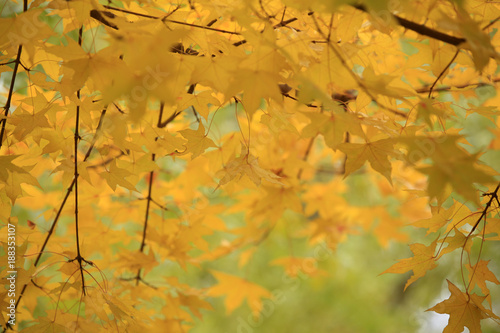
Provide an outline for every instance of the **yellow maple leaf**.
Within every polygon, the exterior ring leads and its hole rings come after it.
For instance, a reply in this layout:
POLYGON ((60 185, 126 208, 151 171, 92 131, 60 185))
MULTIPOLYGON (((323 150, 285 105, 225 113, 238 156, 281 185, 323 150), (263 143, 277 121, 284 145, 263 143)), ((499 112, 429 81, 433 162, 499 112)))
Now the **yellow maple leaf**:
POLYGON ((362 167, 365 162, 368 161, 373 169, 381 174, 392 184, 391 175, 392 167, 388 157, 397 155, 397 151, 394 148, 394 141, 391 139, 384 139, 373 142, 368 142, 364 144, 356 143, 345 143, 338 145, 339 149, 347 155, 347 159, 345 169, 345 177, 346 177, 353 172, 362 167))
POLYGON ((290 256, 276 259, 271 262, 271 265, 276 265, 283 266, 287 275, 291 277, 298 277, 299 274, 304 275, 304 274, 310 276, 325 275, 326 271, 318 269, 318 263, 316 259, 312 257, 296 257, 290 256))
POLYGON ((143 252, 139 252, 121 251, 119 255, 119 266, 134 271, 141 269, 145 270, 144 271, 145 276, 155 267, 160 263, 155 259, 155 255, 152 249, 150 249, 148 255, 143 252))
POLYGON ((322 134, 327 145, 334 150, 336 150, 339 144, 343 143, 347 130, 348 122, 346 122, 345 115, 343 118, 342 114, 336 114, 332 112, 331 114, 315 113, 309 113, 305 114, 311 119, 311 123, 302 130, 302 135, 306 137, 313 137, 318 134, 322 134))
POLYGON ((117 184, 128 189, 134 191, 136 190, 134 186, 124 178, 132 175, 131 171, 121 168, 116 165, 116 160, 113 160, 110 164, 109 171, 105 171, 99 174, 101 177, 105 179, 112 190, 115 191, 117 184))
POLYGON ((452 216, 456 209, 456 201, 451 207, 447 209, 440 207, 432 206, 431 208, 433 215, 431 218, 420 220, 413 223, 414 226, 424 228, 428 228, 427 235, 431 233, 436 232, 442 227, 452 220, 452 216))
POLYGON ((465 265, 469 273, 470 289, 472 289, 476 284, 480 288, 482 292, 487 298, 491 307, 491 302, 490 291, 486 284, 486 281, 489 281, 498 285, 500 282, 490 269, 487 267, 490 260, 484 261, 486 260, 480 260, 477 264, 473 266, 469 264, 465 265))
POLYGON ((206 149, 212 147, 216 147, 215 143, 205 134, 205 129, 202 123, 199 123, 199 126, 197 130, 188 129, 180 131, 181 135, 189 141, 185 145, 187 150, 183 154, 193 153, 191 159, 195 158, 202 154, 206 149))
POLYGON ((219 282, 215 287, 210 288, 207 294, 210 296, 226 296, 225 304, 228 314, 232 313, 237 308, 242 304, 245 299, 252 310, 253 314, 257 315, 262 308, 262 298, 271 298, 271 293, 262 287, 242 278, 221 272, 213 271, 212 272, 219 282))
POLYGON ((463 248, 463 250, 469 253, 471 249, 472 245, 472 241, 468 241, 467 237, 460 231, 458 229, 454 228, 454 235, 450 237, 448 235, 443 239, 439 241, 443 243, 445 242, 448 243, 447 247, 441 250, 439 254, 439 257, 443 256, 443 255, 451 252, 459 248, 463 248))
POLYGON ((408 159, 410 163, 414 164, 424 158, 429 157, 433 160, 433 164, 415 168, 422 173, 428 175, 428 185, 427 190, 431 199, 437 198, 440 203, 446 198, 447 194, 446 189, 451 188, 466 199, 469 200, 479 206, 478 194, 473 183, 488 184, 495 182, 493 176, 498 173, 492 168, 482 164, 479 159, 480 154, 470 154, 457 144, 462 140, 459 135, 441 135, 434 137, 425 137, 413 136, 399 139, 404 144, 408 147, 408 159))
POLYGON ((178 104, 178 109, 183 110, 191 106, 194 108, 195 112, 199 113, 206 121, 208 119, 209 111, 209 105, 217 106, 221 105, 218 99, 214 97, 210 91, 203 91, 196 94, 185 94, 179 97, 180 102, 178 104))
POLYGON ((382 273, 382 274, 389 273, 396 273, 400 274, 412 270, 413 274, 408 280, 404 288, 405 289, 419 278, 424 276, 428 271, 433 269, 438 266, 435 261, 436 259, 435 254, 434 256, 437 240, 435 240, 428 246, 419 243, 411 244, 410 248, 414 255, 412 258, 403 259, 382 273))
POLYGON ((0 189, 8 196, 13 204, 14 204, 17 198, 23 194, 23 191, 20 184, 27 184, 39 187, 41 187, 36 178, 28 172, 34 167, 30 166, 19 167, 11 162, 19 156, 16 155, 12 155, 10 156, 4 156, 0 157, 0 189), (3 188, 1 186, 4 185, 3 188))
POLYGON ((273 173, 260 167, 257 158, 251 154, 247 153, 240 156, 229 161, 223 169, 219 171, 219 175, 223 176, 219 182, 219 186, 227 184, 230 181, 237 177, 239 179, 245 175, 247 175, 256 185, 260 185, 261 179, 265 179, 269 182, 276 184, 283 184, 278 180, 280 177, 273 173))
POLYGON ((485 308, 482 304, 486 296, 480 296, 476 294, 468 294, 463 292, 447 279, 449 291, 452 293, 449 298, 431 308, 425 311, 432 311, 443 314, 449 314, 450 316, 448 323, 443 332, 444 333, 462 333, 465 327, 467 327, 471 333, 481 333, 481 329, 480 320, 487 318, 491 318, 500 319, 500 317, 496 316, 491 310, 485 308))

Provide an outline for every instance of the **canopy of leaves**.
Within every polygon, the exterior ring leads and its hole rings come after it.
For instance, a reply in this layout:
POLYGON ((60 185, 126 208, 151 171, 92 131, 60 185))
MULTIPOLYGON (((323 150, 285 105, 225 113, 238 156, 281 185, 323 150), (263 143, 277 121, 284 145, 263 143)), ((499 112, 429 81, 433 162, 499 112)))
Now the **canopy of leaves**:
POLYGON ((491 287, 499 284, 498 245, 500 238, 500 142, 499 93, 500 5, 493 1, 473 0, 454 1, 194 0, 155 1, 115 0, 22 0, 0 2, 0 196, 1 272, 16 271, 16 291, 11 293, 6 275, 0 295, 1 329, 31 332, 237 332, 396 332, 416 330, 420 324, 401 321, 403 303, 450 316, 444 332, 499 330, 494 307, 499 305, 500 293, 491 287), (446 280, 451 297, 436 301, 446 280), (427 283, 427 298, 418 296, 416 291, 427 283), (16 317, 11 316, 7 305, 15 303, 16 317))

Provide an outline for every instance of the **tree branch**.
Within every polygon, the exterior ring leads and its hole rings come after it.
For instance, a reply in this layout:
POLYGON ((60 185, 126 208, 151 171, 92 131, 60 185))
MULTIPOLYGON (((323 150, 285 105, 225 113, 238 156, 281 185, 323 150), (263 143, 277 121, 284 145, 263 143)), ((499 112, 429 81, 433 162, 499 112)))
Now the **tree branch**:
MULTIPOLYGON (((154 175, 154 169, 149 174, 149 182, 147 199, 145 216, 143 228, 142 239, 140 249, 139 251, 143 254, 146 241, 147 228, 148 224, 150 207, 152 200, 153 202, 152 195, 152 191, 154 175)), ((140 267, 135 278, 136 282, 137 286, 141 280, 141 269, 140 267)), ((162 111, 161 110, 158 119, 158 125, 162 124, 161 123, 162 111)), ((154 164, 156 155, 153 152, 151 158, 154 164)), ((163 110, 164 105, 162 102, 161 107, 163 110)), ((156 136, 155 141, 159 138, 156 136)), ((194 90, 193 86, 192 92, 194 90)))
MULTIPOLYGON (((75 259, 78 261, 82 282, 82 289, 83 295, 86 295, 85 286, 85 281, 82 263, 84 260, 81 255, 79 242, 79 226, 78 203, 78 175, 79 177, 78 168, 78 143, 80 139, 79 131, 80 113, 80 105, 76 105, 76 110, 75 131, 74 136, 74 194, 75 204, 75 225, 76 241, 77 255, 75 259)), ((78 43, 81 48, 82 42, 83 26, 79 30, 78 43)), ((80 88, 77 91, 77 99, 80 100, 81 96, 80 88)))
MULTIPOLYGON (((400 25, 421 35, 424 35, 444 42, 456 46, 458 46, 467 41, 463 38, 460 38, 449 35, 433 29, 429 28, 424 25, 416 23, 400 17, 396 15, 392 14, 394 18, 398 23, 400 25)), ((354 5, 353 7, 364 12, 369 13, 368 9, 363 5, 354 5)))
POLYGON ((19 45, 16 59, 14 63, 15 63, 13 71, 13 75, 11 80, 7 99, 6 103, 4 107, 4 118, 0 121, 2 125, 1 124, 0 137, 0 148, 2 147, 3 139, 7 120, 6 116, 7 117, 9 113, 16 79, 23 47, 19 45))
MULTIPOLYGON (((489 193, 485 193, 484 195, 491 196, 489 200, 486 204, 481 214, 475 223, 473 227, 465 239, 463 246, 464 250, 469 239, 480 223, 484 218, 484 228, 486 228, 486 216, 490 207, 494 200, 498 201, 498 193, 500 189, 500 182, 496 187, 494 191, 489 193)), ((475 273, 475 268, 473 272, 469 279, 469 283, 466 288, 466 292, 469 293, 469 291, 473 277, 475 273)), ((478 262, 481 255, 482 245, 478 257, 478 262)), ((463 260, 463 251, 462 249, 461 260, 461 264, 463 260)), ((464 284, 465 286, 465 279, 464 284)))
MULTIPOLYGON (((148 193, 146 207, 145 218, 143 228, 142 238, 141 245, 139 251, 143 254, 146 241, 147 228, 148 224, 149 216, 150 205, 152 201, 152 191, 153 183, 154 171, 149 172, 149 180, 148 193)), ((139 269, 136 276, 136 285, 138 285, 140 280, 141 268, 139 268, 139 269)), ((155 159, 155 154, 152 154, 152 160, 154 163, 155 159)))
MULTIPOLYGON (((237 35, 241 35, 240 33, 221 29, 213 28, 210 26, 206 26, 189 23, 170 19, 166 18, 170 15, 170 13, 163 17, 154 16, 135 12, 120 8, 114 7, 107 5, 102 6, 107 9, 134 15, 140 17, 162 20, 162 21, 196 28, 214 31, 223 33, 228 34, 237 35)), ((118 27, 106 24, 114 29, 118 30, 118 27)), ((100 20, 103 25, 105 23, 100 20)), ((108 13, 103 11, 102 11, 102 13, 108 13)), ((107 16, 109 14, 103 14, 107 16)), ((111 13, 113 16, 115 15, 111 13)))
MULTIPOLYGON (((444 86, 436 88, 433 89, 434 92, 444 91, 448 91, 452 89, 461 89, 470 87, 474 86, 479 87, 488 86, 491 84, 484 82, 477 82, 475 83, 470 83, 454 86, 444 86)), ((426 86, 416 89, 417 94, 418 93, 428 93, 431 89, 427 86, 426 86)), ((495 78, 491 80, 494 83, 500 82, 500 78, 495 78)))
MULTIPOLYGON (((302 159, 304 161, 306 161, 308 158, 310 154, 315 140, 317 135, 316 135, 310 139, 304 155, 302 159)), ((303 172, 303 168, 300 168, 297 174, 297 179, 300 180, 303 172)))
POLYGON ((157 127, 159 128, 163 128, 173 121, 176 117, 182 113, 182 111, 177 111, 179 112, 174 112, 170 117, 163 122, 160 121, 160 118, 157 127))
MULTIPOLYGON (((53 222, 44 241, 34 262, 34 266, 37 267, 44 252, 45 247, 47 246, 48 242, 54 231, 63 209, 72 191, 76 181, 74 177, 72 182, 67 189, 66 193, 60 206, 57 212, 53 222)), ((85 162, 89 157, 93 148, 99 132, 100 132, 105 114, 107 109, 106 108, 102 110, 96 131, 94 137, 90 146, 83 160, 85 162)), ((16 302, 16 309, 28 285, 29 284, 25 284, 22 289, 16 302)))

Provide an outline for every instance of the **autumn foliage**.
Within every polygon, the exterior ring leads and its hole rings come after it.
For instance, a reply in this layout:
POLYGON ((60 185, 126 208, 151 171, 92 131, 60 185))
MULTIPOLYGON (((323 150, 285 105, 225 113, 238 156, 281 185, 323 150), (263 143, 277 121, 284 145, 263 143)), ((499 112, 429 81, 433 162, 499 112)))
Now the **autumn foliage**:
POLYGON ((403 290, 420 281, 447 258, 455 258, 455 274, 441 277, 451 296, 427 310, 450 315, 444 332, 481 332, 481 323, 500 320, 493 306, 499 302, 490 288, 498 286, 498 256, 488 256, 488 248, 498 249, 500 237, 499 195, 500 137, 498 107, 500 4, 482 0, 444 1, 202 0, 152 1, 25 0, 1 3, 0 54, 3 111, 0 118, 0 229, 2 245, 2 272, 15 271, 15 290, 9 289, 8 273, 2 273, 0 323, 5 331, 44 332, 186 332, 203 325, 203 318, 220 298, 228 315, 246 305, 250 312, 244 330, 259 326, 250 320, 287 301, 285 295, 246 274, 255 262, 280 268, 288 280, 302 276, 335 279, 319 266, 353 235, 372 233, 383 249, 395 243, 409 243, 409 258, 403 255, 382 273, 408 274, 403 290), (258 251, 272 247, 278 249, 263 256, 258 251), (7 306, 15 304, 15 321, 7 306), (426 237, 413 238, 422 230, 426 237))

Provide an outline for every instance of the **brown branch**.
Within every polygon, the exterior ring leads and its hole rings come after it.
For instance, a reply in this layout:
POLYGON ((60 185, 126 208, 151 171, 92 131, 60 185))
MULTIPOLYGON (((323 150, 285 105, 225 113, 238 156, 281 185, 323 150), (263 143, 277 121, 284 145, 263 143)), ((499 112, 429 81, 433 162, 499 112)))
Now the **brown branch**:
POLYGON ((489 28, 498 21, 500 20, 500 16, 496 18, 489 23, 481 29, 484 30, 485 30, 489 28))
MULTIPOLYGON (((298 19, 294 17, 284 21, 282 21, 274 25, 273 28, 274 29, 281 27, 284 27, 293 22, 298 20, 298 19)), ((237 47, 247 43, 247 41, 248 40, 244 39, 243 40, 233 43, 233 46, 237 47)), ((263 32, 262 30, 261 32, 263 32)))
MULTIPOLYGON (((140 248, 139 252, 143 253, 146 242, 147 229, 149 218, 149 214, 151 202, 153 201, 152 196, 152 191, 154 175, 154 169, 149 174, 149 181, 146 208, 144 223, 143 228, 142 239, 140 248)), ((141 273, 142 269, 139 267, 136 277, 136 285, 138 285, 141 279, 141 273)), ((158 119, 158 125, 161 125, 161 120, 162 112, 160 112, 158 119)), ((153 152, 151 158, 154 164, 156 155, 153 152)), ((162 108, 165 106, 163 102, 160 107, 162 108)), ((154 141, 158 140, 157 136, 154 141)), ((191 91, 194 91, 194 86, 191 91)))
MULTIPOLYGON (((306 149, 306 151, 302 159, 304 161, 306 161, 311 152, 316 136, 315 136, 311 138, 306 149)), ((303 168, 300 168, 297 174, 297 178, 299 181, 303 172, 303 168)))
MULTIPOLYGON (((145 245, 146 236, 149 214, 150 204, 152 200, 152 191, 154 175, 154 171, 151 171, 149 175, 149 183, 147 200, 146 211, 145 220, 144 224, 142 240, 140 248, 140 252, 143 252, 145 245)), ((155 159, 155 155, 153 152, 152 156, 152 160, 154 163, 155 159)))
MULTIPOLYGON (((135 12, 127 10, 106 5, 102 6, 107 9, 121 12, 146 18, 163 20, 161 21, 166 22, 182 25, 208 30, 214 31, 227 34, 237 35, 241 35, 241 33, 233 31, 223 30, 225 29, 212 28, 211 25, 216 22, 212 21, 206 25, 198 25, 191 23, 184 22, 175 20, 167 19, 168 15, 162 18, 163 17, 154 16, 135 12)), ((286 26, 289 24, 298 20, 299 19, 295 17, 284 21, 282 21, 273 26, 273 29, 286 26)), ((102 15, 98 16, 98 19, 95 13, 93 17, 102 23, 107 25, 115 29, 119 29, 114 25, 112 26, 105 23, 109 23, 102 15)), ((248 42, 244 39, 243 40, 233 43, 233 46, 239 46, 248 42)), ((113 13, 105 14, 104 15, 111 17, 109 14, 114 15, 113 13)), ((109 12, 101 11, 103 13, 107 13, 109 12)))
MULTIPOLYGON (((79 177, 78 168, 78 143, 80 139, 79 131, 80 113, 80 105, 76 105, 76 110, 75 131, 74 136, 74 194, 75 204, 75 225, 76 241, 77 255, 75 259, 78 261, 80 273, 82 281, 82 292, 84 296, 86 295, 85 286, 85 281, 82 262, 85 262, 80 252, 79 229, 78 192, 78 175, 79 177)), ((82 42, 83 26, 79 30, 78 43, 81 48, 82 42)), ((77 99, 80 100, 81 96, 80 88, 77 91, 77 99)))
POLYGON ((274 29, 281 27, 284 27, 293 22, 297 21, 299 19, 295 17, 289 19, 288 20, 282 21, 279 23, 273 26, 274 29))
POLYGON ((4 62, 6 63, 0 63, 0 66, 8 65, 16 62, 16 60, 11 60, 13 61, 4 62))
MULTIPOLYGON (((157 127, 159 128, 163 128, 173 121, 176 117, 182 113, 182 111, 178 111, 173 113, 169 118, 164 121, 162 121, 165 103, 164 105, 164 102, 161 102, 160 106, 158 122, 157 123, 157 127)), ((194 94, 195 86, 196 88, 196 82, 195 84, 191 84, 187 92, 189 94, 194 94)), ((193 111, 195 116, 196 116, 197 121, 199 122, 199 118, 193 106, 193 111)))
POLYGON ((117 159, 122 156, 126 155, 127 153, 120 151, 120 152, 117 156, 111 157, 101 162, 102 163, 87 166, 87 169, 94 169, 96 168, 105 166, 112 162, 113 160, 117 159))
MULTIPOLYGON (((48 242, 54 231, 63 209, 72 191, 75 184, 75 177, 72 182, 69 186, 64 197, 62 202, 57 212, 53 222, 43 243, 35 260, 34 264, 35 268, 39 263, 41 258, 44 253, 44 250, 48 243, 48 242)), ((94 137, 90 146, 83 160, 85 162, 90 155, 94 147, 95 142, 97 139, 98 134, 101 129, 103 121, 104 116, 106 113, 106 109, 103 109, 100 116, 94 137)), ((28 284, 25 284, 22 289, 16 302, 16 310, 19 303, 23 296, 28 284)))
MULTIPOLYGON (((493 192, 483 194, 483 196, 490 196, 489 200, 486 204, 484 208, 476 222, 471 230, 468 234, 465 240, 463 245, 463 249, 465 249, 465 247, 469 239, 480 223, 484 218, 484 228, 486 228, 486 216, 490 207, 494 200, 499 201, 498 197, 498 193, 500 189, 500 183, 499 183, 493 192)), ((466 291, 468 294, 471 283, 471 282, 475 273, 475 268, 472 274, 469 279, 469 283, 466 288, 466 291)), ((479 261, 482 248, 482 245, 479 253, 478 260, 479 261)), ((462 262, 463 255, 463 251, 462 249, 461 260, 461 264, 462 262)), ((465 285, 465 280, 464 283, 465 285)))
MULTIPOLYGON (((13 71, 13 75, 11 80, 7 99, 6 103, 4 107, 4 118, 0 122, 2 123, 0 133, 0 148, 2 147, 3 139, 4 136, 7 119, 8 114, 10 110, 12 98, 13 97, 14 87, 20 62, 23 46, 19 45, 14 67, 13 71)), ((25 0, 26 3, 27 0, 25 0)))
MULTIPOLYGON (((4 106, 4 117, 0 122, 2 123, 0 133, 0 148, 1 148, 3 141, 7 119, 8 114, 10 110, 11 103, 14 90, 14 86, 17 75, 18 68, 21 62, 22 45, 18 45, 18 51, 16 56, 14 68, 7 99, 6 103, 4 106)), ((24 285, 20 295, 18 299, 15 304, 15 309, 17 309, 18 305, 23 293, 26 289, 27 285, 24 285)), ((14 330, 13 326, 8 321, 5 328, 3 328, 2 333, 9 329, 14 330)), ((28 9, 28 0, 23 0, 23 12, 26 12, 28 9)))
POLYGON ((139 281, 143 283, 147 286, 153 289, 157 289, 159 288, 149 283, 143 279, 139 277, 140 278, 134 277, 128 278, 120 277, 119 279, 123 281, 132 281, 134 280, 139 281))
POLYGON ((122 12, 124 13, 146 18, 162 20, 163 22, 167 22, 191 27, 219 32, 227 34, 237 35, 241 35, 241 33, 222 29, 214 28, 210 26, 205 25, 205 26, 170 19, 166 18, 170 15, 170 13, 163 17, 154 16, 135 12, 120 8, 104 5, 103 7, 107 9, 122 12))
POLYGON ((159 203, 155 200, 152 198, 150 199, 152 203, 156 204, 157 206, 163 210, 168 211, 170 210, 165 206, 159 203))
MULTIPOLYGON (((444 86, 436 88, 433 89, 434 92, 444 91, 448 91, 452 89, 461 89, 475 86, 478 87, 489 86, 490 84, 491 83, 481 82, 477 82, 475 83, 470 83, 454 86, 444 86)), ((417 94, 418 93, 428 93, 430 90, 430 88, 426 86, 420 88, 416 89, 417 94)), ((494 83, 500 82, 500 78, 495 78, 490 81, 494 83)))
POLYGON ((160 118, 157 127, 159 128, 163 128, 173 121, 176 117, 182 113, 182 111, 177 111, 179 112, 174 112, 170 117, 163 122, 160 121, 160 118))
MULTIPOLYGON (((463 38, 460 38, 449 35, 433 29, 429 28, 424 25, 413 22, 393 14, 394 19, 398 22, 398 24, 421 35, 433 38, 455 46, 458 46, 467 41, 463 38)), ((364 12, 369 13, 368 9, 363 5, 354 5, 353 7, 364 12)))
MULTIPOLYGON (((431 96, 435 86, 439 80, 444 74, 448 68, 452 65, 453 62, 457 57, 459 55, 460 49, 458 49, 455 54, 450 61, 440 73, 436 79, 431 86, 429 90, 428 98, 431 98, 431 96)), ((500 19, 500 17, 497 17, 496 19, 492 21, 481 30, 485 30, 493 24, 500 19)))
MULTIPOLYGON (((15 63, 9 89, 7 100, 4 106, 4 117, 0 122, 2 123, 0 133, 0 148, 2 147, 5 130, 7 119, 8 114, 10 110, 12 98, 14 91, 14 87, 18 69, 21 63, 22 45, 19 45, 17 54, 14 63, 15 63)), ((28 0, 23 0, 23 12, 26 12, 28 9, 28 0)), ((10 328, 10 325, 6 326, 10 328)), ((17 302, 16 305, 17 307, 17 302)))
MULTIPOLYGON (((152 193, 153 181, 154 171, 149 172, 149 181, 148 192, 145 217, 143 228, 142 239, 140 249, 139 251, 142 253, 144 252, 144 248, 146 243, 146 237, 147 229, 149 218, 150 205, 152 201, 152 193)), ((141 277, 140 275, 142 270, 140 267, 139 269, 136 276, 136 285, 138 285, 141 277)), ((152 160, 154 163, 155 159, 155 155, 153 152, 152 156, 152 160)))
POLYGON ((90 11, 90 16, 105 25, 113 29, 118 30, 120 29, 113 23, 106 20, 105 16, 109 18, 114 18, 117 16, 112 13, 108 11, 99 11, 95 9, 94 9, 90 11))
POLYGON ((494 200, 498 200, 498 193, 500 189, 500 184, 498 184, 494 191, 490 193, 486 193, 483 195, 488 196, 490 196, 490 200, 486 203, 485 207, 482 212, 480 216, 469 233, 468 237, 473 233, 479 224, 482 219, 485 218, 489 208, 494 200))

